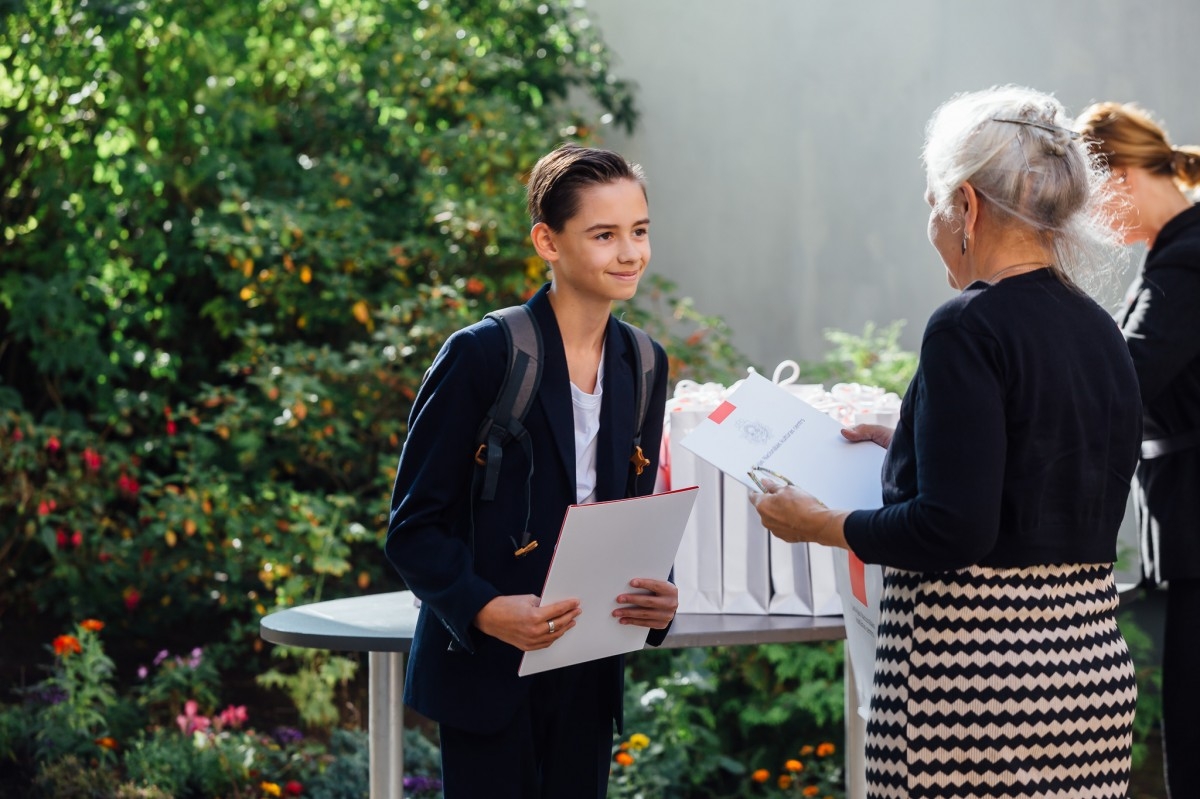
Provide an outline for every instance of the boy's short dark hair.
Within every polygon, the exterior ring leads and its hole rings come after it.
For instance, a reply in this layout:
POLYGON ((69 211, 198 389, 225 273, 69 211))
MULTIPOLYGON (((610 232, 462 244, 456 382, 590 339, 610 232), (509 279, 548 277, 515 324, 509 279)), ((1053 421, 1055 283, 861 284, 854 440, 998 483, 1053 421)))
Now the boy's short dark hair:
POLYGON ((611 151, 566 143, 540 158, 531 171, 527 186, 527 203, 532 225, 545 222, 555 232, 561 231, 565 225, 578 211, 580 190, 589 186, 611 183, 621 180, 633 180, 639 183, 645 192, 645 180, 642 168, 638 165, 629 163, 623 156, 611 151))

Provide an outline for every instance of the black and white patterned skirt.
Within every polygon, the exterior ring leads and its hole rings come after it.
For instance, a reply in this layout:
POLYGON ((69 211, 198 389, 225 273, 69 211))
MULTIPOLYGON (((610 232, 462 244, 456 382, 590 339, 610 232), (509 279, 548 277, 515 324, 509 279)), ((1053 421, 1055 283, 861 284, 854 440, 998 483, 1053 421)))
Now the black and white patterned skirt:
POLYGON ((971 568, 935 575, 887 569, 885 573, 871 712, 866 739, 867 795, 873 799, 913 799, 917 797, 1053 797, 1125 799, 1130 778, 1132 729, 1137 690, 1133 665, 1115 618, 1118 601, 1112 565, 1059 565, 1012 569, 971 568))

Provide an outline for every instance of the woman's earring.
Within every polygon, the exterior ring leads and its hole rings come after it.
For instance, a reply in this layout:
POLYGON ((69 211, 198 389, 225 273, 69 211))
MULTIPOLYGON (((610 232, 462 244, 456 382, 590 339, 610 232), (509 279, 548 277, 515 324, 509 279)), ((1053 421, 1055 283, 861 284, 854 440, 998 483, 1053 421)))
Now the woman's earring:
POLYGON ((966 255, 968 243, 968 236, 964 235, 962 243, 962 254, 966 255))

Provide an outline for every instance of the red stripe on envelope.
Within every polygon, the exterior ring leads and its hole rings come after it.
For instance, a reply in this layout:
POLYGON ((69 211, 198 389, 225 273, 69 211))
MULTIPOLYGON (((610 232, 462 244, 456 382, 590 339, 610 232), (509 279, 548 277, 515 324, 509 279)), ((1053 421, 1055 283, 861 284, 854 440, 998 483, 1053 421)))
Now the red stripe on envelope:
POLYGON ((735 406, 727 401, 724 402, 709 414, 708 418, 718 424, 722 422, 735 410, 735 406))
POLYGON ((868 604, 865 581, 865 567, 864 562, 851 552, 849 554, 849 574, 852 592, 854 596, 859 602, 865 606, 868 604))

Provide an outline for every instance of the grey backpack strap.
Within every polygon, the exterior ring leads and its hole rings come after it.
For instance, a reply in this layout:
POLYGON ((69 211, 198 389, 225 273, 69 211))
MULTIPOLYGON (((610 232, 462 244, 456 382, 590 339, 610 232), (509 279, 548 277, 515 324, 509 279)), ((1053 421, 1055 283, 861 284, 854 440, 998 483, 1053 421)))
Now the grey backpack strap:
POLYGON ((514 440, 519 441, 525 450, 532 469, 532 446, 523 423, 536 395, 542 374, 542 343, 540 331, 529 308, 525 306, 513 306, 488 313, 487 317, 496 320, 505 335, 506 345, 507 371, 499 393, 477 432, 476 463, 485 467, 479 497, 483 501, 494 500, 505 445, 514 440))
POLYGON ((635 430, 631 453, 630 461, 634 468, 634 476, 640 476, 644 468, 650 461, 641 449, 641 437, 644 424, 649 408, 650 396, 654 383, 656 367, 656 361, 652 338, 639 328, 622 321, 621 325, 627 336, 633 353, 636 374, 635 401, 635 430))

